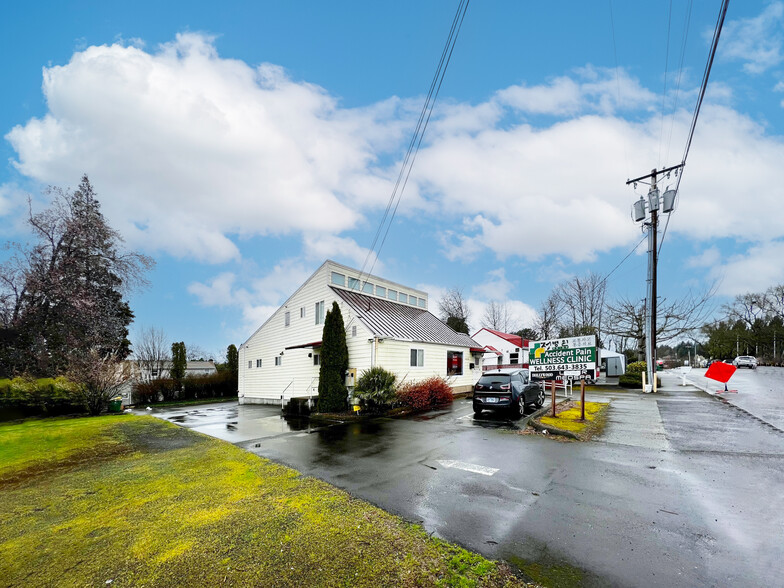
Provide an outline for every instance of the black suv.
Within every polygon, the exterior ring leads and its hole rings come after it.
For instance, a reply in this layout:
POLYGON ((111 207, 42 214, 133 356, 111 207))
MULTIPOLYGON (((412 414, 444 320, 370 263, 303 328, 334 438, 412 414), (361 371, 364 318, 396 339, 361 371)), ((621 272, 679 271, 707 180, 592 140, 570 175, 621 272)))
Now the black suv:
POLYGON ((545 397, 544 388, 539 384, 530 382, 528 371, 523 369, 508 371, 496 371, 483 374, 474 387, 473 400, 473 411, 476 416, 484 410, 505 410, 511 412, 514 417, 523 416, 525 405, 532 405, 539 409, 543 404, 545 397))

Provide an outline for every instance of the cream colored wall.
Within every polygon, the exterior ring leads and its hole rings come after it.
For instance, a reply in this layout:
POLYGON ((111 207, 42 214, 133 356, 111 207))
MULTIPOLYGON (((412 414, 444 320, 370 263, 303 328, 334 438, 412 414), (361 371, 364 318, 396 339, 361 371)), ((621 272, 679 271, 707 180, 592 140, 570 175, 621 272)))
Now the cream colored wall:
POLYGON ((397 376, 399 384, 407 382, 420 380, 435 376, 442 377, 447 380, 452 387, 460 391, 467 386, 473 386, 481 375, 481 364, 476 365, 472 371, 469 365, 475 361, 469 348, 428 343, 385 340, 379 344, 379 365, 392 372, 397 376), (447 351, 463 351, 463 375, 447 377, 447 351), (424 365, 420 367, 410 367, 410 349, 424 349, 424 365))
POLYGON ((330 275, 333 268, 328 264, 323 267, 291 297, 239 350, 239 381, 240 403, 269 402, 275 403, 295 397, 317 395, 319 366, 313 365, 313 354, 319 351, 312 348, 286 349, 286 347, 321 341, 323 334, 323 324, 315 325, 315 304, 322 299, 325 303, 324 315, 332 306, 332 302, 337 300, 343 316, 349 353, 349 367, 358 368, 358 373, 370 367, 371 345, 368 341, 370 333, 353 314, 349 306, 341 301, 329 286, 330 275), (291 312, 290 326, 285 326, 285 311, 291 312), (276 356, 282 357, 282 364, 275 367, 274 360, 276 356), (256 368, 256 359, 262 359, 262 368, 256 368), (300 319, 300 310, 305 307, 305 317, 300 319), (354 325, 358 328, 356 336, 352 335, 354 325), (248 368, 248 361, 252 362, 252 367, 248 368))

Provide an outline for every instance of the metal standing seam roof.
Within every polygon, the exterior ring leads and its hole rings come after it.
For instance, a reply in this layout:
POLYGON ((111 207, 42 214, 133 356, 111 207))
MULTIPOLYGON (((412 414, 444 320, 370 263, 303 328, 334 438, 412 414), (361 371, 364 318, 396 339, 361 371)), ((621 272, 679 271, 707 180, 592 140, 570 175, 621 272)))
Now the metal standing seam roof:
POLYGON ((330 286, 337 295, 350 306, 357 316, 375 336, 403 340, 477 348, 482 347, 469 336, 456 332, 428 311, 421 308, 406 305, 330 286))

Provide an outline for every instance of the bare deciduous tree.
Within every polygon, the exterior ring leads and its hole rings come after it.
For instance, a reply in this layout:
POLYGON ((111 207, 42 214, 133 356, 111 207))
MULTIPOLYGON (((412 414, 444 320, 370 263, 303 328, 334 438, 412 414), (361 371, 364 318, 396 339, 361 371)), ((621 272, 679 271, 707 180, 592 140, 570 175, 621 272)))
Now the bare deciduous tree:
POLYGON ((163 330, 152 327, 140 329, 138 339, 134 344, 134 356, 138 363, 141 373, 142 379, 146 380, 161 377, 167 361, 170 361, 170 349, 167 336, 163 330))
MULTIPOLYGON (((661 298, 657 306, 657 320, 656 337, 658 342, 665 342, 696 331, 701 328, 712 311, 711 301, 715 290, 715 285, 701 294, 690 294, 672 302, 667 302, 667 298, 661 298)), ((605 333, 623 338, 627 338, 636 342, 636 348, 641 359, 645 356, 645 300, 636 301, 626 298, 621 298, 615 302, 607 305, 607 317, 605 323, 605 333)))
POLYGON ((457 287, 453 287, 445 293, 439 301, 439 308, 442 320, 449 326, 456 331, 469 334, 469 328, 468 324, 469 318, 469 312, 466 299, 464 297, 461 289, 457 287))
POLYGON ((535 329, 542 339, 551 339, 557 337, 561 329, 560 318, 562 310, 562 304, 559 297, 555 293, 551 293, 546 300, 542 302, 538 311, 538 316, 535 325, 535 329))
POLYGON ((512 333, 517 330, 516 319, 510 312, 507 302, 492 300, 487 303, 483 317, 483 326, 507 333, 512 333))
POLYGON ((186 346, 186 359, 189 361, 196 361, 201 360, 205 361, 208 359, 208 355, 204 349, 200 346, 194 343, 187 343, 186 346))
POLYGON ((770 319, 771 318, 778 317, 779 319, 784 320, 784 283, 770 288, 765 292, 762 298, 763 309, 770 319))
POLYGON ((75 394, 87 407, 91 415, 98 415, 105 409, 110 399, 118 394, 121 387, 130 377, 130 368, 128 363, 121 360, 116 352, 102 353, 95 348, 73 358, 69 366, 68 376, 76 385, 75 394))
POLYGON ((575 277, 556 286, 553 292, 558 299, 561 308, 560 321, 564 335, 568 336, 594 334, 601 339, 603 313, 605 304, 606 280, 597 274, 590 272, 584 277, 575 277))

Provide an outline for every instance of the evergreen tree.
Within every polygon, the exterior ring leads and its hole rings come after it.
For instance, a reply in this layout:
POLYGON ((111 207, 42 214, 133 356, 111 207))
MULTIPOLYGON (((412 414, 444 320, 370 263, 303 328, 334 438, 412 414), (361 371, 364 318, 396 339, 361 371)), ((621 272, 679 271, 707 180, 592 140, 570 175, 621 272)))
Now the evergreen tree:
POLYGON ((181 386, 181 382, 185 375, 187 364, 186 348, 184 342, 176 342, 172 344, 171 350, 172 354, 170 377, 176 382, 178 390, 181 386))
POLYGON ((228 370, 236 377, 238 373, 238 350, 234 344, 230 344, 227 348, 226 357, 228 370))
POLYGON ((6 260, 0 268, 0 326, 4 335, 0 344, 0 376, 27 371, 40 376, 64 373, 73 358, 95 351, 102 355, 111 354, 121 359, 129 355, 128 326, 133 319, 133 313, 123 296, 135 285, 146 283, 142 274, 154 264, 151 259, 141 254, 121 251, 122 237, 105 221, 91 183, 85 174, 76 192, 50 188, 54 198, 51 207, 37 214, 31 214, 28 220, 37 241, 31 246, 16 245, 17 254, 6 260))
POLYGON ((318 412, 340 412, 347 409, 347 390, 345 384, 345 377, 349 361, 343 317, 337 302, 333 302, 332 308, 326 314, 323 331, 320 361, 318 412))

